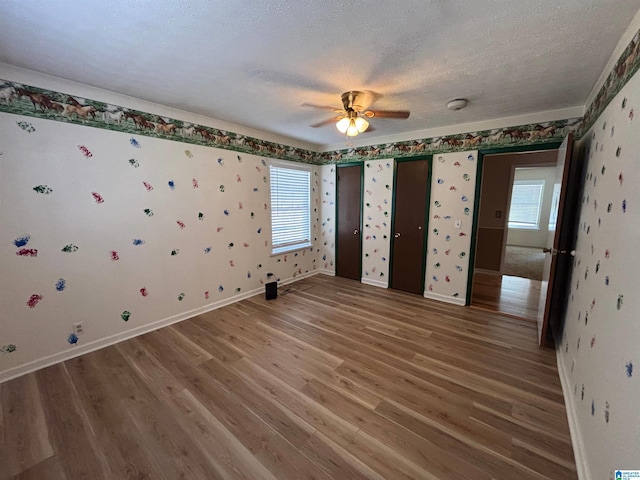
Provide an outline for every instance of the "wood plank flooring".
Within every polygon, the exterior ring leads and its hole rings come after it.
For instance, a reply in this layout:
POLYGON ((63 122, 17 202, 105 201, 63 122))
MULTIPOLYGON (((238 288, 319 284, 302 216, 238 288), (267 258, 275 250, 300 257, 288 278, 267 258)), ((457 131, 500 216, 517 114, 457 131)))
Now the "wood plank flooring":
POLYGON ((535 323, 474 309, 442 304, 418 296, 364 285, 354 281, 318 275, 297 284, 299 289, 268 303, 261 295, 39 371, 0 385, 0 480, 29 479, 324 479, 577 479, 554 351, 537 349, 535 323))
POLYGON ((495 275, 476 272, 474 276, 471 305, 475 307, 516 316, 530 320, 536 321, 537 317, 541 287, 541 281, 505 275, 495 275))

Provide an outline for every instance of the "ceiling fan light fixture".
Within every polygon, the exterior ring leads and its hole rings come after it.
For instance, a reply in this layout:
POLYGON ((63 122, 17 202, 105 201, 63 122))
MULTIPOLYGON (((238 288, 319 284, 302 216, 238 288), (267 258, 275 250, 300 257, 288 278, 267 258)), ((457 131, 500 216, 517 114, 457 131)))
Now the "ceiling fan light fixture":
POLYGON ((336 123, 336 127, 341 133, 345 134, 350 137, 356 136, 361 133, 367 130, 369 126, 369 122, 364 118, 359 116, 355 116, 352 111, 352 114, 347 117, 341 119, 336 123))
POLYGON ((405 119, 409 117, 410 112, 406 110, 365 110, 366 107, 359 103, 356 103, 359 96, 364 95, 364 92, 354 91, 344 92, 342 96, 343 109, 335 109, 330 106, 318 105, 305 103, 303 105, 325 110, 332 110, 338 115, 310 126, 314 128, 321 127, 334 123, 338 131, 348 137, 353 137, 365 132, 373 130, 370 126, 368 119, 375 117, 391 119, 405 119))
POLYGON ((369 122, 364 118, 359 116, 355 118, 355 126, 358 132, 361 133, 365 131, 366 131, 369 126, 369 122))
POLYGON ((346 117, 341 119, 336 123, 336 125, 337 129, 344 135, 347 131, 350 125, 350 119, 346 117))
POLYGON ((359 132, 355 122, 352 118, 346 131, 346 135, 349 137, 357 136, 360 132, 359 132))

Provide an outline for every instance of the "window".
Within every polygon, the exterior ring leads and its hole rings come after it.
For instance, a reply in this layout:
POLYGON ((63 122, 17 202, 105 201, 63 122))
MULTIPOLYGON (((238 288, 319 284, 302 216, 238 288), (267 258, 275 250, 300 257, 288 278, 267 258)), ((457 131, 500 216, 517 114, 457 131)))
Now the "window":
POLYGON ((508 228, 525 229, 538 229, 545 182, 542 180, 515 180, 513 187, 508 223, 508 228))
POLYGON ((288 163, 272 162, 270 166, 271 206, 272 241, 272 254, 278 254, 311 246, 310 217, 310 184, 311 168, 306 165, 300 165, 288 163))
POLYGON ((550 216, 548 224, 548 231, 555 231, 557 226, 557 218, 559 207, 560 189, 561 185, 558 183, 554 184, 552 199, 551 207, 550 216))

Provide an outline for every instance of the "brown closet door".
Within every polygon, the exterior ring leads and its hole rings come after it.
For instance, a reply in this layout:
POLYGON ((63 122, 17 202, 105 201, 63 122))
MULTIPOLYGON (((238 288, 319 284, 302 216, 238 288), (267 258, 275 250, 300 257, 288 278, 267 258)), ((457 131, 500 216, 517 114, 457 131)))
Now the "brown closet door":
POLYGON ((336 275, 361 281, 361 260, 362 256, 361 235, 362 178, 362 165, 337 167, 337 222, 336 257, 336 275))
POLYGON ((425 239, 425 218, 428 189, 428 159, 397 162, 396 171, 394 217, 392 236, 391 277, 391 288, 397 289, 422 295, 424 291, 425 239))

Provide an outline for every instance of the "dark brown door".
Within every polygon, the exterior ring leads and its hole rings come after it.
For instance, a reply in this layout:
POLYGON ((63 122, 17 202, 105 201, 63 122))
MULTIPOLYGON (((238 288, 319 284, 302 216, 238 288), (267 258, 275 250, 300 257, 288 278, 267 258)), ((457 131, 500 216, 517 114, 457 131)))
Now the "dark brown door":
POLYGON ((397 289, 422 295, 424 291, 425 239, 425 217, 428 198, 428 159, 407 161, 398 161, 396 167, 394 216, 392 228, 391 288, 397 289))
POLYGON ((362 256, 361 237, 362 183, 362 165, 337 167, 337 229, 336 252, 336 275, 361 281, 361 260, 362 256))
POLYGON ((551 328, 556 330, 556 336, 560 335, 566 304, 566 297, 569 287, 570 275, 573 263, 573 250, 575 246, 575 236, 577 221, 577 215, 581 185, 581 162, 572 161, 573 139, 571 134, 566 137, 558 151, 558 156, 547 242, 547 246, 544 250, 547 254, 545 260, 541 291, 540 304, 538 310, 538 333, 540 346, 551 347, 553 343, 551 328))

